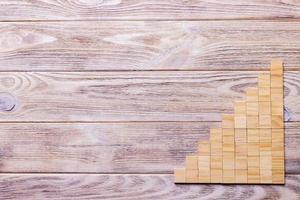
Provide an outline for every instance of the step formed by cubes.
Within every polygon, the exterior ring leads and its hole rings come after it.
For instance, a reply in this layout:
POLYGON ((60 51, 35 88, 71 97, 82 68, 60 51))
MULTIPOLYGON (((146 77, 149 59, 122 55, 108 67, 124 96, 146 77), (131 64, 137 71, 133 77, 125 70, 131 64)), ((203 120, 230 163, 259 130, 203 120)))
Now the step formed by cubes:
POLYGON ((198 153, 186 156, 185 168, 177 169, 174 170, 174 183, 203 183, 226 184, 285 184, 284 147, 284 128, 283 97, 284 93, 283 89, 283 64, 281 60, 272 60, 270 72, 259 74, 257 87, 246 88, 245 100, 238 100, 234 102, 234 114, 223 114, 223 116, 220 128, 211 128, 209 139, 198 143, 198 153))

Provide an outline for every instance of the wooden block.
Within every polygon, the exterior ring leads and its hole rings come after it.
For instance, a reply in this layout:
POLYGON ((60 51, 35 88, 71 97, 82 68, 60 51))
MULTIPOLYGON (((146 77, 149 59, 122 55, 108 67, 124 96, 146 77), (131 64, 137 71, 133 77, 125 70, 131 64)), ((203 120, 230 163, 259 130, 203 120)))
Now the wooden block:
POLYGON ((260 167, 259 156, 248 156, 248 183, 260 183, 260 167))
POLYGON ((259 129, 255 129, 249 128, 251 129, 247 129, 247 139, 248 143, 259 143, 259 137, 260 137, 259 133, 259 129))
POLYGON ((235 170, 233 169, 223 169, 223 183, 234 183, 235 181, 235 170))
POLYGON ((236 156, 247 156, 248 154, 248 147, 247 143, 236 143, 235 146, 235 152, 236 156))
POLYGON ((272 143, 280 143, 284 144, 284 129, 272 129, 272 134, 271 139, 272 137, 272 143))
POLYGON ((235 158, 234 153, 231 154, 227 153, 225 154, 223 154, 223 159, 222 163, 223 165, 223 169, 235 169, 235 158))
POLYGON ((272 120, 271 124, 272 122, 272 129, 274 129, 279 128, 279 129, 284 127, 283 120, 283 116, 281 115, 272 115, 271 120, 272 120))
POLYGON ((199 176, 198 173, 198 169, 196 170, 190 170, 186 169, 186 183, 198 183, 199 176))
POLYGON ((235 183, 245 183, 249 182, 247 181, 248 179, 247 174, 248 170, 246 169, 236 169, 235 172, 235 183))
POLYGON ((242 115, 246 114, 246 102, 244 101, 235 101, 234 104, 234 113, 238 115, 242 115))
POLYGON ((260 169, 260 183, 265 184, 272 184, 272 170, 271 168, 269 169, 260 169))
POLYGON ((259 88, 258 94, 259 98, 258 96, 260 102, 269 102, 271 99, 271 90, 268 86, 268 88, 259 88))
POLYGON ((259 128, 259 119, 258 115, 247 115, 247 128, 259 128))
POLYGON ((271 102, 269 101, 265 101, 267 102, 259 102, 259 115, 271 115, 271 102))
POLYGON ((223 128, 234 128, 234 115, 230 114, 223 114, 222 127, 223 128))
POLYGON ((235 114, 235 128, 247 128, 247 126, 246 115, 235 114))
POLYGON ((273 103, 272 101, 271 109, 272 115, 279 115, 283 116, 283 101, 274 101, 273 103))
POLYGON ((271 129, 259 129, 260 141, 260 143, 271 143, 272 141, 272 134, 271 129))
POLYGON ((248 156, 259 156, 260 154, 260 148, 259 143, 249 143, 248 141, 248 156))
POLYGON ((245 129, 241 129, 240 128, 233 130, 235 131, 234 135, 235 133, 235 141, 236 145, 238 143, 246 143, 247 141, 247 129, 243 128, 245 129))
POLYGON ((258 102, 248 102, 248 100, 246 104, 247 106, 247 115, 258 115, 259 111, 259 106, 258 102))
POLYGON ((246 98, 247 102, 258 102, 258 88, 257 88, 249 87, 251 88, 247 88, 246 91, 246 98))
POLYGON ((281 75, 271 75, 271 87, 274 88, 282 88, 283 86, 283 76, 281 75))
POLYGON ((198 159, 198 171, 199 175, 198 179, 199 183, 210 183, 210 156, 199 156, 198 159))
POLYGON ((260 159, 260 169, 270 169, 271 171, 272 167, 272 156, 261 156, 259 157, 260 159))
POLYGON ((271 61, 271 67, 270 72, 271 70, 271 75, 283 75, 283 64, 282 60, 279 59, 275 59, 271 61))
POLYGON ((221 142, 211 142, 211 146, 210 144, 211 150, 211 155, 217 155, 221 156, 223 151, 223 143, 221 142))
POLYGON ((270 129, 271 127, 271 115, 259 115, 259 127, 262 128, 266 128, 270 129))
POLYGON ((258 79, 258 87, 261 88, 269 88, 270 86, 270 73, 266 73, 262 74, 259 74, 258 79))
POLYGON ((283 88, 271 88, 271 101, 274 102, 278 101, 283 102, 283 92, 284 92, 283 88))
POLYGON ((211 128, 210 131, 210 142, 222 142, 222 129, 220 128, 211 128))
POLYGON ((271 156, 272 154, 272 143, 270 142, 266 143, 260 143, 260 156, 271 156))
POLYGON ((282 142, 278 143, 272 143, 272 156, 275 156, 284 157, 284 143, 280 143, 282 142))
POLYGON ((210 160, 211 162, 210 168, 211 176, 211 183, 222 183, 222 175, 223 177, 222 173, 223 169, 222 171, 223 166, 222 162, 223 160, 222 156, 216 156, 212 155, 210 160))
POLYGON ((284 173, 285 168, 284 163, 284 157, 272 157, 272 183, 279 184, 284 184, 285 180, 284 173))
POLYGON ((224 129, 222 130, 223 136, 222 134, 223 143, 234 143, 234 129, 224 129))
POLYGON ((186 156, 186 170, 198 170, 198 156, 196 155, 190 155, 186 156))
POLYGON ((198 151, 199 155, 207 156, 210 155, 210 142, 208 141, 199 141, 198 144, 198 151))
POLYGON ((185 178, 186 180, 186 176, 185 169, 175 169, 174 172, 174 182, 177 183, 184 183, 186 182, 185 178))
POLYGON ((223 143, 223 148, 222 146, 223 152, 234 152, 235 151, 235 147, 234 143, 223 143))
POLYGON ((235 169, 247 169, 248 162, 247 158, 247 154, 246 156, 237 156, 236 154, 235 159, 235 169))

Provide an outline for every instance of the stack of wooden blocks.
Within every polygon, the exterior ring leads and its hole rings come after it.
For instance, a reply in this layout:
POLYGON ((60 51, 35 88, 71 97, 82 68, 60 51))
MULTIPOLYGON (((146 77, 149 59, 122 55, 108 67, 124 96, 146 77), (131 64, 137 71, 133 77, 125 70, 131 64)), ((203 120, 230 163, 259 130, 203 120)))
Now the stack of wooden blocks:
POLYGON ((283 68, 282 61, 274 59, 271 63, 271 72, 260 74, 258 78, 258 87, 246 89, 246 99, 243 101, 239 100, 234 102, 234 114, 227 114, 223 115, 221 128, 212 128, 210 131, 210 138, 206 141, 200 141, 198 147, 198 153, 194 155, 190 155, 186 157, 186 165, 185 169, 175 169, 174 174, 176 183, 230 183, 253 184, 284 184, 285 180, 284 175, 284 134, 283 111, 283 68))

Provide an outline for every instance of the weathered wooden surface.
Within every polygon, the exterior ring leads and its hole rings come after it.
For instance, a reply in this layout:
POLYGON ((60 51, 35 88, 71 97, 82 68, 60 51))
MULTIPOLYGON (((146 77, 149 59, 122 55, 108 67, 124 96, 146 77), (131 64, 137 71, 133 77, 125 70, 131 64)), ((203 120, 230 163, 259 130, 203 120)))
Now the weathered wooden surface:
POLYGON ((291 175, 287 177, 285 186, 254 185, 240 185, 236 186, 230 185, 175 185, 170 175, 79 175, 37 175, 0 175, 0 200, 13 200, 17 199, 26 200, 38 200, 43 199, 62 200, 72 200, 83 199, 87 200, 98 199, 121 200, 129 199, 133 200, 168 199, 176 200, 189 199, 196 199, 200 200, 209 199, 224 200, 228 199, 235 200, 246 199, 244 200, 257 199, 279 199, 298 200, 300 197, 300 179, 299 175, 291 175))
POLYGON ((278 57, 285 61, 285 70, 299 70, 300 50, 300 45, 298 41, 300 37, 300 22, 250 21, 124 21, 82 22, 38 22, 0 23, 0 71, 14 70, 21 71, 27 71, 84 70, 256 70, 267 69, 271 58, 278 57))
POLYGON ((0 15, 0 20, 85 20, 101 20, 105 19, 134 20, 147 20, 152 19, 177 20, 188 19, 190 20, 203 19, 260 19, 265 18, 269 19, 278 18, 300 18, 299 1, 291 1, 245 0, 241 1, 227 0, 219 0, 215 1, 203 0, 166 0, 162 1, 158 0, 143 1, 133 0, 70 0, 66 1, 50 0, 15 0, 13 1, 1 0, 0 3, 1 10, 0 15))
MULTIPOLYGON (((209 133, 209 128, 217 125, 220 123, 196 122, 157 122, 155 123, 76 123, 65 124, 59 123, 55 124, 51 123, 34 123, 0 124, 0 162, 0 171, 3 172, 76 172, 99 173, 172 173, 174 167, 179 167, 184 166, 184 161, 187 154, 196 152, 198 140, 208 139, 209 133)), ((299 123, 286 123, 286 172, 289 174, 296 174, 300 173, 300 165, 299 144, 300 146, 299 123)))
MULTIPOLYGON (((219 71, 209 72, 103 72, 99 73, 89 72, 26 72, 16 72, 0 73, 0 110, 0 121, 63 121, 67 122, 86 121, 207 121, 221 121, 221 113, 228 113, 233 112, 233 100, 243 98, 246 88, 257 83, 258 72, 244 72, 240 71, 230 72, 219 71), (12 98, 4 98, 1 94, 10 95, 12 98)), ((300 87, 300 72, 286 72, 285 77, 285 93, 286 121, 300 121, 300 100, 298 91, 300 87)))

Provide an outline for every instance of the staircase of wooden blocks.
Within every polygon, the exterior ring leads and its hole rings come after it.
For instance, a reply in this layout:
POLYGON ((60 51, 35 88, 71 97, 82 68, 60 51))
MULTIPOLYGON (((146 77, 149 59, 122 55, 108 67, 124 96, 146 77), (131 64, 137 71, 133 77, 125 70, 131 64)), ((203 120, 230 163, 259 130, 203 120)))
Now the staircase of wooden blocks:
POLYGON ((234 101, 234 114, 224 114, 222 121, 221 128, 212 128, 210 131, 210 138, 206 141, 200 141, 198 145, 198 153, 186 156, 186 168, 174 170, 175 183, 229 183, 252 184, 284 184, 285 180, 284 173, 284 134, 283 111, 283 68, 282 61, 274 59, 271 63, 271 68, 270 73, 264 73, 259 75, 258 80, 258 87, 248 88, 246 91, 246 99, 243 101, 234 101))

